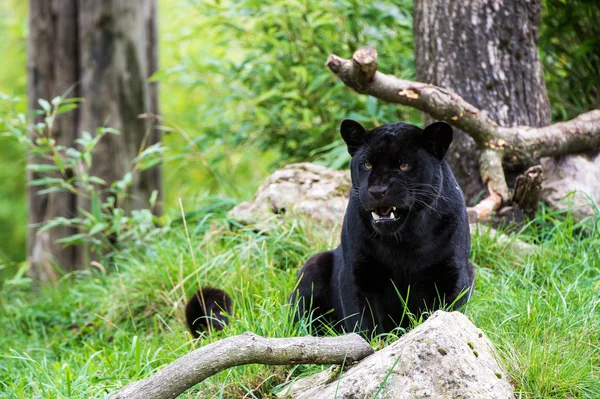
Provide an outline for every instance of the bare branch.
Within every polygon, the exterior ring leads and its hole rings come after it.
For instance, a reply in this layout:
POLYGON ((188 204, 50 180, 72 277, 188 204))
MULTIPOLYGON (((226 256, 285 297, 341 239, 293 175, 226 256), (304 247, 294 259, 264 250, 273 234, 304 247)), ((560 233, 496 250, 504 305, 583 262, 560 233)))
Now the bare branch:
POLYGON ((231 367, 253 363, 275 365, 306 364, 348 364, 360 360, 374 352, 372 348, 363 338, 356 334, 350 334, 338 337, 264 338, 248 332, 244 334, 227 338, 200 348, 178 359, 147 379, 131 383, 112 395, 110 399, 159 399, 174 398, 201 381, 219 372, 231 367))
POLYGON ((365 51, 370 55, 369 65, 377 67, 376 50, 358 49, 351 61, 331 54, 326 65, 348 86, 359 93, 373 96, 387 102, 401 104, 422 110, 436 119, 445 121, 469 134, 482 150, 486 148, 502 152, 504 159, 512 162, 527 163, 538 157, 562 155, 600 148, 600 110, 594 110, 583 114, 572 120, 540 128, 520 126, 514 127, 502 127, 487 117, 485 113, 466 101, 453 91, 428 84, 404 80, 368 69, 368 73, 363 71, 365 51))
MULTIPOLYGON (((497 134, 498 125, 477 108, 467 102, 454 92, 433 85, 399 79, 393 76, 376 72, 370 81, 367 76, 362 70, 360 64, 354 58, 351 60, 343 59, 335 55, 330 55, 326 64, 345 84, 359 93, 373 96, 387 102, 401 104, 419 109, 429 114, 436 119, 448 122, 472 136, 478 144, 483 145, 483 143, 494 138, 497 134)), ((361 52, 360 48, 355 54, 361 52)), ((376 60, 372 61, 376 66, 376 60)))
POLYGON ((524 157, 525 161, 535 158, 570 154, 600 148, 600 110, 593 110, 582 114, 571 120, 539 128, 525 127, 521 126, 509 128, 500 127, 498 131, 498 137, 512 144, 513 148, 505 152, 505 158, 516 161, 515 157, 524 157))

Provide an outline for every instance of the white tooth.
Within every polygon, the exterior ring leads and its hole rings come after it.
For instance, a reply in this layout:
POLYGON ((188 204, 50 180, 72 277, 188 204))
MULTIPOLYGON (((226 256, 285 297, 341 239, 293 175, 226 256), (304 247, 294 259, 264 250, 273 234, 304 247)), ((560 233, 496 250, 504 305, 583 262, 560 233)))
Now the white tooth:
POLYGON ((374 212, 372 212, 372 216, 374 220, 378 220, 380 219, 379 215, 374 212))
POLYGON ((394 219, 395 217, 393 212, 391 212, 390 215, 390 219, 394 219))
POLYGON ((394 206, 392 206, 392 210, 395 211, 396 211, 396 207, 394 206))

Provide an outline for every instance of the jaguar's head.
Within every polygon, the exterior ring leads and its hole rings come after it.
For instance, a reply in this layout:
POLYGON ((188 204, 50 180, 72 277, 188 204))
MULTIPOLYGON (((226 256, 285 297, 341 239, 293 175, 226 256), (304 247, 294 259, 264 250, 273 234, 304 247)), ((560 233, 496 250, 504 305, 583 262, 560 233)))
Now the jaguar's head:
POLYGON ((340 131, 351 155, 352 195, 358 196, 364 217, 369 218, 374 229, 381 234, 394 234, 400 231, 411 214, 426 209, 432 210, 441 190, 443 180, 442 163, 453 137, 452 127, 445 122, 435 122, 424 129, 405 123, 397 123, 381 126, 372 130, 367 130, 358 122, 347 119, 342 122, 340 131))

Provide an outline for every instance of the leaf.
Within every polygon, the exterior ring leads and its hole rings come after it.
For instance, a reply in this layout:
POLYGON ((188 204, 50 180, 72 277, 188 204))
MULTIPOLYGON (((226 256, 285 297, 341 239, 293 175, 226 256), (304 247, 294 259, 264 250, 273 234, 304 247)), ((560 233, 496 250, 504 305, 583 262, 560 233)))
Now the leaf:
POLYGON ((65 244, 65 246, 78 245, 84 244, 84 243, 88 241, 88 237, 84 234, 76 234, 67 237, 61 238, 56 240, 56 242, 63 244, 65 244))
POLYGON ((92 141, 93 139, 90 133, 86 131, 84 131, 83 130, 82 135, 81 139, 85 142, 88 143, 92 141))
POLYGON ((113 128, 107 127, 99 127, 97 131, 98 134, 113 134, 118 135, 120 134, 119 130, 113 128))
MULTIPOLYGON (((84 221, 87 222, 91 221, 96 220, 94 216, 94 215, 82 208, 79 208, 79 212, 85 216, 85 217, 84 221)), ((87 223, 88 225, 91 223, 87 223)))
POLYGON ((156 159, 152 159, 144 160, 138 165, 140 171, 144 171, 149 169, 161 163, 163 159, 157 158, 156 159))
POLYGON ((65 192, 65 190, 60 186, 53 186, 48 188, 47 188, 36 192, 37 195, 43 195, 55 192, 65 192))
POLYGON ((72 98, 64 99, 61 101, 61 105, 62 104, 79 103, 84 102, 84 99, 79 97, 70 97, 72 98))
POLYGON ((50 172, 60 170, 58 169, 60 168, 55 165, 49 164, 29 164, 31 165, 27 165, 27 169, 32 171, 35 172, 39 172, 41 173, 46 172, 50 172))
POLYGON ((83 158, 85 163, 88 168, 90 168, 92 163, 92 156, 90 152, 84 152, 83 154, 83 158))
POLYGON ((96 192, 92 192, 91 196, 90 207, 91 212, 95 220, 100 220, 101 218, 101 213, 100 204, 99 200, 98 195, 96 192))
POLYGON ((79 107, 78 106, 77 104, 61 104, 58 108, 56 112, 57 115, 66 113, 79 107))
POLYGON ((68 156, 75 159, 79 159, 81 156, 81 152, 73 148, 68 148, 65 153, 68 156))
POLYGON ((46 114, 50 114, 51 112, 51 108, 52 108, 50 104, 47 100, 43 99, 39 98, 41 99, 38 99, 38 103, 42 108, 45 112, 46 114))
POLYGON ((158 190, 153 190, 150 197, 149 202, 150 206, 153 208, 155 206, 158 195, 158 190))
POLYGON ((42 178, 33 180, 29 183, 29 185, 34 186, 38 186, 56 184, 61 184, 63 183, 63 179, 59 178, 46 177, 42 178))
POLYGON ((106 228, 107 226, 107 224, 103 223, 98 223, 91 228, 89 232, 89 235, 94 235, 100 232, 106 228))
POLYGON ((43 224, 43 226, 38 229, 38 233, 49 230, 56 227, 63 226, 71 226, 73 222, 69 219, 62 217, 57 217, 43 224))
POLYGON ((88 180, 89 182, 101 185, 105 185, 107 184, 106 181, 99 177, 95 176, 89 176, 88 180))
POLYGON ((309 94, 317 90, 323 86, 324 82, 330 78, 329 74, 320 74, 320 75, 313 79, 308 86, 305 93, 309 94))
POLYGON ((62 171, 64 171, 65 167, 64 168, 64 163, 61 156, 57 153, 55 153, 54 158, 54 162, 56 166, 57 167, 62 171))
POLYGON ((123 178, 122 180, 115 181, 112 185, 112 187, 116 189, 117 192, 121 192, 123 191, 131 184, 132 180, 132 174, 131 172, 127 172, 123 178))

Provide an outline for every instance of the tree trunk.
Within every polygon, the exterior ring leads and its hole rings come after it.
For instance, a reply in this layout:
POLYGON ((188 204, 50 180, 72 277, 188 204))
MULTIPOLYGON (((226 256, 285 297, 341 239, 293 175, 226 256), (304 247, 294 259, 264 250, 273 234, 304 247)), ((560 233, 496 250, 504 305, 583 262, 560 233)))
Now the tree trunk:
MULTIPOLYGON (((436 0, 416 0, 414 7, 414 28, 417 80, 454 90, 468 102, 487 112, 488 116, 502 126, 510 127, 518 125, 541 127, 550 124, 550 109, 542 69, 537 50, 541 5, 541 0, 524 2, 517 0, 470 0, 458 1, 436 0)), ((474 140, 460 130, 455 130, 455 139, 448 160, 469 204, 473 204, 476 197, 485 190, 480 177, 478 162, 479 154, 474 140)), ((505 165, 508 183, 512 187, 516 176, 520 170, 505 165)))
MULTIPOLYGON (((94 135, 98 127, 105 126, 117 129, 122 133, 118 136, 107 135, 101 141, 94 156, 91 173, 110 183, 123 177, 142 146, 150 146, 161 139, 151 119, 142 119, 137 116, 146 113, 158 114, 156 84, 148 84, 147 79, 157 68, 156 37, 156 0, 137 0, 133 1, 115 0, 98 1, 88 0, 30 0, 28 52, 28 107, 31 114, 38 108, 38 98, 49 99, 62 95, 72 87, 69 97, 83 97, 85 101, 80 108, 58 117, 51 134, 60 145, 71 146, 84 129, 94 135)), ((29 223, 28 254, 31 276, 38 281, 52 280, 58 276, 55 268, 58 264, 66 272, 87 267, 83 248, 76 246, 64 248, 55 240, 78 233, 74 228, 60 227, 39 234, 35 225, 59 216, 72 217, 77 214, 77 207, 86 205, 72 194, 65 193, 37 194, 45 186, 30 186, 28 192, 29 223)), ((137 176, 132 187, 128 209, 146 207, 152 190, 161 190, 160 168, 156 167, 137 176)), ((28 172, 28 181, 42 177, 38 173, 28 172)), ((41 163, 40 159, 31 157, 29 163, 41 163)))
MULTIPOLYGON (((121 135, 107 135, 100 142, 93 158, 90 174, 109 182, 121 179, 142 147, 151 145, 159 141, 159 132, 154 127, 154 122, 150 117, 140 118, 142 114, 157 114, 156 86, 147 84, 148 77, 156 71, 156 1, 138 0, 115 0, 109 1, 81 0, 86 5, 79 10, 81 61, 81 90, 85 101, 82 106, 79 130, 93 133, 98 127, 109 126, 120 131, 121 135)), ((160 189, 160 168, 154 168, 135 175, 128 202, 123 205, 126 210, 148 207, 148 200, 153 190, 160 189)), ((87 207, 86 201, 79 199, 80 206, 87 207)))
MULTIPOLYGON (((79 52, 77 40, 78 30, 77 18, 78 4, 77 0, 54 1, 40 0, 30 0, 28 51, 28 109, 32 112, 39 108, 37 100, 41 98, 49 100, 64 93, 79 80, 79 52)), ((36 227, 30 227, 28 233, 28 254, 31 276, 35 279, 43 281, 56 279, 57 275, 54 268, 55 263, 62 265, 66 271, 71 271, 81 264, 81 248, 74 246, 64 248, 55 240, 78 233, 76 229, 69 227, 60 227, 38 234, 36 227)), ((39 195, 44 186, 28 186, 28 221, 30 226, 58 217, 73 217, 76 209, 76 197, 70 193, 54 193, 39 195)), ((71 146, 78 135, 79 110, 75 110, 58 118, 52 132, 53 136, 60 145, 71 146)), ((43 177, 40 173, 28 171, 28 182, 43 177)), ((71 93, 72 97, 80 97, 80 88, 76 86, 71 93)), ((43 163, 39 157, 30 157, 29 163, 43 163)), ((39 117, 36 122, 42 121, 43 117, 39 117)))

